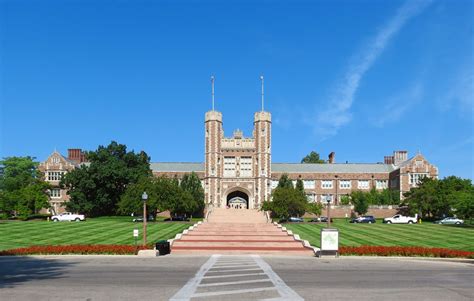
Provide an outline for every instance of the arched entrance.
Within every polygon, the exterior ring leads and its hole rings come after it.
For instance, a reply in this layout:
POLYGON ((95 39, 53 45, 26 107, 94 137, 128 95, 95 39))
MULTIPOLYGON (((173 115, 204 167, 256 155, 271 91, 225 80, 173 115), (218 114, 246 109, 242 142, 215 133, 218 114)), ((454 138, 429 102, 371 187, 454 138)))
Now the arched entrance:
POLYGON ((232 192, 227 195, 227 206, 231 208, 235 208, 248 209, 249 199, 249 198, 247 194, 241 191, 237 190, 237 191, 232 192))

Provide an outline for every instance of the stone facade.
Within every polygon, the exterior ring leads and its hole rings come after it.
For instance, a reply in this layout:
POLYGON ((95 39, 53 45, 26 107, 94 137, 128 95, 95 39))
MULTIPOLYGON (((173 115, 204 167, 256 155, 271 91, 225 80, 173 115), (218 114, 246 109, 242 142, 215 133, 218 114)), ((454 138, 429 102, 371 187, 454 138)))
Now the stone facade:
MULTIPOLYGON (((297 179, 303 180, 305 191, 310 202, 324 202, 330 199, 332 206, 338 207, 342 197, 356 190, 366 191, 388 189, 398 190, 403 199, 403 193, 415 187, 422 177, 438 178, 438 168, 433 165, 420 153, 409 159, 407 151, 395 151, 392 156, 384 156, 384 162, 374 163, 336 163, 335 152, 330 153, 327 164, 272 163, 271 154, 271 116, 269 112, 261 111, 254 114, 253 135, 246 138, 240 130, 234 131, 232 137, 225 137, 224 133, 222 113, 213 110, 205 113, 204 128, 205 147, 204 152, 204 163, 166 162, 154 162, 149 165, 155 176, 161 176, 182 178, 186 173, 196 172, 202 183, 205 193, 205 202, 208 207, 222 207, 244 204, 246 208, 260 208, 263 201, 271 199, 271 192, 276 186, 280 177, 286 173, 295 183, 297 179)), ((60 176, 86 161, 83 152, 78 149, 70 149, 66 158, 55 151, 40 165, 40 169, 45 175, 45 179, 55 186, 51 193, 51 204, 54 211, 59 212, 63 211, 62 204, 69 199, 65 191, 58 188, 60 176)), ((390 208, 373 214, 377 216, 394 211, 390 208)))

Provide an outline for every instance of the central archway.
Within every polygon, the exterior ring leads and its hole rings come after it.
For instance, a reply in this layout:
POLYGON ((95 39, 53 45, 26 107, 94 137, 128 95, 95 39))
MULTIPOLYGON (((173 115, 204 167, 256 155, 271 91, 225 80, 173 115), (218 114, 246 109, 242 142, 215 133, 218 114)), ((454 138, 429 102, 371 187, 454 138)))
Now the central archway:
POLYGON ((227 206, 231 207, 232 208, 237 208, 248 209, 249 207, 249 196, 245 193, 239 190, 232 192, 227 195, 227 206))

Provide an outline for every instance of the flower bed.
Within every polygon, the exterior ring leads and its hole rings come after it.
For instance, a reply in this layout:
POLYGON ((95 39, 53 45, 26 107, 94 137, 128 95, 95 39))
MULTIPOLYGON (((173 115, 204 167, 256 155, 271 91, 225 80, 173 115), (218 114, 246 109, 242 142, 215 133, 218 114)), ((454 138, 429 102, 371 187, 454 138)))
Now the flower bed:
POLYGON ((77 254, 81 255, 90 254, 103 254, 126 255, 135 255, 138 250, 147 249, 148 247, 139 246, 138 248, 132 245, 54 245, 52 246, 34 246, 22 248, 0 251, 0 256, 21 255, 58 255, 77 254))
POLYGON ((361 246, 353 247, 347 246, 343 246, 339 248, 339 253, 342 255, 371 256, 397 256, 420 257, 429 257, 452 258, 458 257, 465 258, 474 258, 474 252, 441 248, 414 247, 390 246, 361 246))

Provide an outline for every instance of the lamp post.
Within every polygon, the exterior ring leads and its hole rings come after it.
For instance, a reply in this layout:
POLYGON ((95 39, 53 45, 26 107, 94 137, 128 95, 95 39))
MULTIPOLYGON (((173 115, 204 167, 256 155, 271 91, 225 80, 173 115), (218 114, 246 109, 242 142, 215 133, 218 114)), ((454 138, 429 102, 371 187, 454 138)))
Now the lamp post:
POLYGON ((147 220, 146 203, 148 196, 146 192, 143 192, 142 196, 143 206, 143 246, 146 246, 146 234, 147 220))
POLYGON ((330 228, 330 205, 331 197, 330 195, 326 195, 327 209, 327 228, 330 228))

